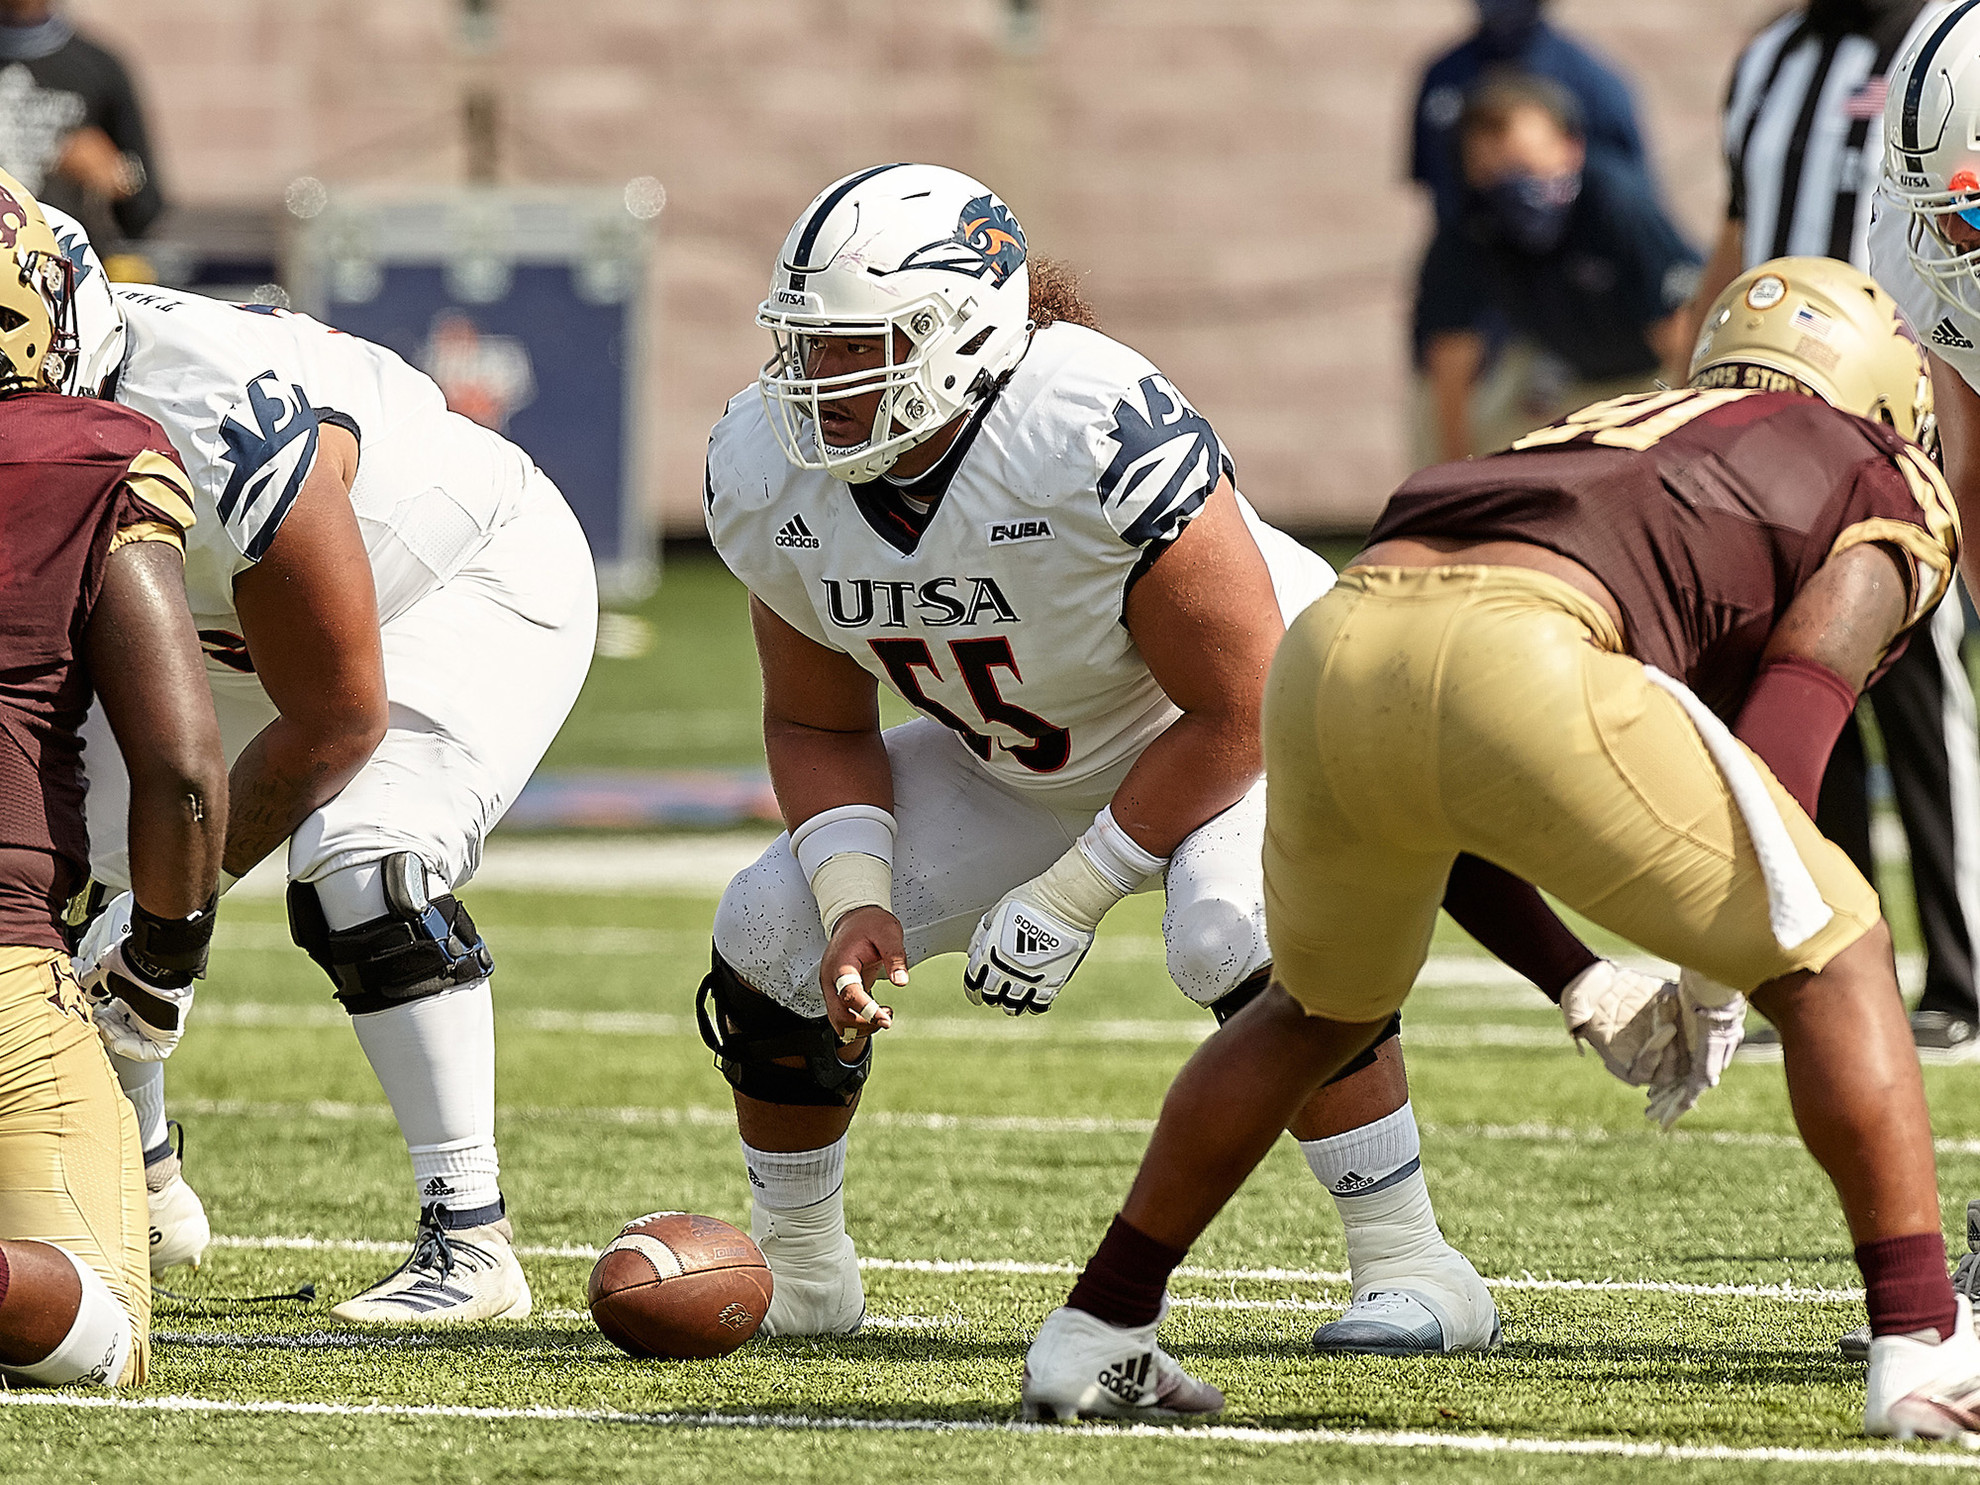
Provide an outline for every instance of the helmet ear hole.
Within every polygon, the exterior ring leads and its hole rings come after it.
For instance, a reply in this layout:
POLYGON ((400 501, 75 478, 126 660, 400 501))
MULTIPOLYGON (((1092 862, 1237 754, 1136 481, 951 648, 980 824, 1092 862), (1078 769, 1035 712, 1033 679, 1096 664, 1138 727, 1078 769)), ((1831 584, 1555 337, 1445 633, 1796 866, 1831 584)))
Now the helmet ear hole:
POLYGON ((27 323, 26 317, 12 308, 0 306, 0 331, 10 332, 19 328, 27 323))

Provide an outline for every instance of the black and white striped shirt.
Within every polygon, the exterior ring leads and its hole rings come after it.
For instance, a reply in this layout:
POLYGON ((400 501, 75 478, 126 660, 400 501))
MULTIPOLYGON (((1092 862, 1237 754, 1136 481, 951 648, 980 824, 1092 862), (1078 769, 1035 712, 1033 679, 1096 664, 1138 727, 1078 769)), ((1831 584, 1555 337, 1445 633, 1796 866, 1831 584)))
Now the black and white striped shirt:
POLYGON ((1792 12, 1765 29, 1744 51, 1736 64, 1725 110, 1723 143, 1730 177, 1729 218, 1744 223, 1744 269, 1781 255, 1832 256, 1868 270, 1867 232, 1882 165, 1882 119, 1887 73, 1911 37, 1947 9, 1946 2, 1898 8, 1871 34, 1823 34, 1804 11, 1792 12))

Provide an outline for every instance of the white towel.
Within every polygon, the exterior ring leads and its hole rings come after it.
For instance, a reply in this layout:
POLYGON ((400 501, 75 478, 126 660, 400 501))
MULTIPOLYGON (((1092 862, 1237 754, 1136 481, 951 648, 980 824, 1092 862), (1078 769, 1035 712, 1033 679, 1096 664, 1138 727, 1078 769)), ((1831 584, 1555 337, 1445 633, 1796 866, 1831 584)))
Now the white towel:
POLYGON ((1782 949, 1795 949, 1827 925, 1833 916, 1800 855, 1761 776, 1732 732, 1686 685, 1654 667, 1644 667, 1648 678, 1676 699, 1689 716, 1726 783, 1743 820, 1763 873, 1769 900, 1770 928, 1782 949))

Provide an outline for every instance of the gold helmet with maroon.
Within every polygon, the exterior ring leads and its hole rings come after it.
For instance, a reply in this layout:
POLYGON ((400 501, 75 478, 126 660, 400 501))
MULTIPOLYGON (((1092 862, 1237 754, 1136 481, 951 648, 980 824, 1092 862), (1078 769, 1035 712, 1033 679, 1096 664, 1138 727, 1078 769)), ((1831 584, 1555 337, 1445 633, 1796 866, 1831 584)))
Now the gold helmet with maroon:
POLYGON ((59 389, 75 350, 73 303, 73 266, 62 250, 38 202, 16 179, 0 170, 0 397, 30 390, 59 389))
POLYGON ((1815 396, 1839 409, 1883 423, 1929 451, 1937 444, 1931 381, 1925 351, 1894 299, 1866 274, 1845 262, 1827 258, 1789 257, 1764 262, 1732 281, 1708 310, 1691 360, 1689 386, 1794 390, 1815 396))

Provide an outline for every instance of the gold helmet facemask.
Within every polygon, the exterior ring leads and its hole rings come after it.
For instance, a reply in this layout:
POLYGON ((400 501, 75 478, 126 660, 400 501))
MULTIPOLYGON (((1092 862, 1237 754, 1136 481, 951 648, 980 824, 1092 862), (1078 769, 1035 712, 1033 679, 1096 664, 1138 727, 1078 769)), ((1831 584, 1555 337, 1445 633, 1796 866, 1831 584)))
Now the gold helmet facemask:
POLYGON ((77 347, 73 299, 74 266, 62 250, 37 201, 17 180, 0 170, 0 397, 30 390, 59 389, 77 347))
POLYGON ((1839 409, 1884 423, 1931 454, 1938 442, 1929 369, 1924 349, 1895 301, 1865 273, 1844 262, 1828 258, 1792 257, 1770 260, 1742 274, 1722 292, 1707 313, 1690 364, 1689 386, 1801 391, 1815 396, 1839 409))

